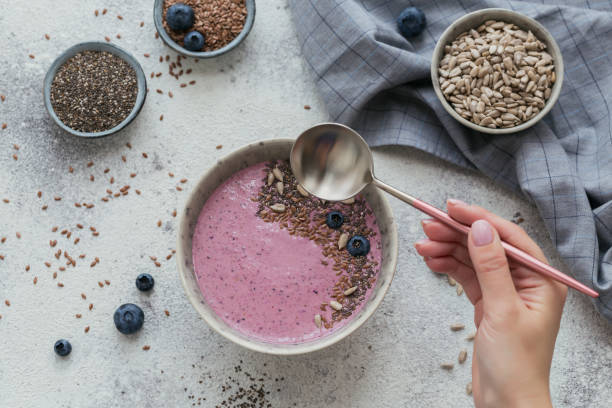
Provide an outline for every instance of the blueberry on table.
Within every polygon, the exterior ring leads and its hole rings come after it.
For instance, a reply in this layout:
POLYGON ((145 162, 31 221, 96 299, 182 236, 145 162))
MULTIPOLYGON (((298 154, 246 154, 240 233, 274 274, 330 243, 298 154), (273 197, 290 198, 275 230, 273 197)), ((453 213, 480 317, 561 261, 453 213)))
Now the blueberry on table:
POLYGON ((141 308, 134 304, 128 303, 120 306, 114 313, 114 322, 117 329, 124 334, 132 334, 140 330, 144 322, 144 314, 141 308))
POLYGON ((59 339, 54 345, 54 349, 55 353, 62 357, 67 355, 71 353, 72 347, 69 341, 64 339, 59 339))
POLYGON ((193 26, 194 22, 194 13, 193 9, 189 6, 182 3, 178 3, 173 5, 167 10, 166 15, 166 21, 168 25, 172 30, 177 31, 184 31, 188 29, 193 26))
POLYGON ((353 256, 362 256, 367 255, 370 249, 370 244, 368 239, 364 237, 359 235, 354 235, 349 241, 347 245, 347 249, 349 253, 353 256))
POLYGON ((340 212, 336 211, 331 211, 333 212, 328 213, 326 217, 326 222, 327 226, 333 229, 337 229, 343 224, 344 220, 344 216, 340 212))
POLYGON ((416 36, 420 34, 424 29, 426 25, 426 20, 425 15, 421 9, 414 7, 408 7, 401 12, 397 19, 397 23, 399 30, 404 37, 408 38, 416 36))
POLYGON ((205 41, 204 36, 200 32, 196 31, 190 31, 184 38, 184 48, 191 51, 201 51, 204 45, 205 41))
POLYGON ((143 274, 138 275, 136 279, 136 286, 138 290, 143 291, 147 291, 151 290, 154 286, 154 279, 150 274, 146 273, 141 273, 143 274))

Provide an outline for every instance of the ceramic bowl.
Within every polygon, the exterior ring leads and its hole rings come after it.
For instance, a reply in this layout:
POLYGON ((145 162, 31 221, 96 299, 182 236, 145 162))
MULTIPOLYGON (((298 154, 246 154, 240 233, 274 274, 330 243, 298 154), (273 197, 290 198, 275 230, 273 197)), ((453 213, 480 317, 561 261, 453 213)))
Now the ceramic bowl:
POLYGON ((237 344, 251 350, 278 355, 289 355, 307 353, 325 348, 341 340, 356 330, 373 314, 381 302, 390 285, 396 269, 398 250, 398 240, 397 227, 393 219, 391 208, 383 194, 373 186, 366 188, 362 193, 374 211, 381 233, 382 255, 382 264, 376 284, 368 300, 358 314, 346 325, 324 337, 303 343, 291 344, 276 344, 253 339, 230 327, 209 307, 199 288, 194 271, 192 252, 192 238, 199 215, 206 201, 218 186, 238 171, 252 165, 266 161, 282 159, 288 159, 294 140, 290 139, 276 139, 256 142, 243 147, 221 159, 201 177, 190 194, 180 218, 176 256, 179 274, 187 296, 195 309, 208 324, 216 332, 237 344))
POLYGON ((224 54, 238 46, 248 35, 253 25, 256 11, 255 0, 246 0, 247 16, 244 26, 240 34, 229 43, 223 47, 212 51, 191 51, 186 49, 174 41, 167 33, 163 25, 163 5, 165 0, 155 0, 154 7, 154 21, 157 31, 164 42, 167 45, 175 51, 185 56, 197 58, 212 58, 224 54))
POLYGON ((73 46, 60 55, 52 64, 46 74, 44 81, 43 88, 44 104, 49 114, 56 124, 66 131, 76 136, 90 138, 96 138, 110 135, 119 131, 132 122, 139 113, 143 105, 146 98, 147 90, 146 79, 141 66, 135 58, 129 53, 123 49, 115 45, 102 42, 85 42, 73 46), (111 53, 119 57, 128 63, 134 70, 136 74, 138 91, 135 104, 131 112, 121 123, 110 129, 100 132, 80 132, 69 127, 62 122, 55 113, 52 106, 50 96, 51 85, 58 69, 70 58, 82 51, 103 51, 111 53))
POLYGON ((539 23, 533 19, 517 12, 505 9, 491 8, 476 11, 465 15, 454 22, 443 33, 437 43, 432 57, 431 68, 431 75, 435 93, 445 109, 452 117, 465 126, 481 132, 492 134, 507 134, 522 131, 532 126, 544 117, 552 108, 558 99, 562 86, 564 74, 564 67, 562 54, 556 42, 550 33, 539 23), (459 34, 479 26, 487 20, 499 20, 514 24, 524 30, 530 31, 541 41, 546 44, 548 53, 553 57, 556 75, 556 80, 553 86, 550 97, 541 111, 529 120, 515 127, 494 129, 478 125, 460 116, 444 97, 440 88, 438 66, 444 54, 444 47, 454 41, 459 34))

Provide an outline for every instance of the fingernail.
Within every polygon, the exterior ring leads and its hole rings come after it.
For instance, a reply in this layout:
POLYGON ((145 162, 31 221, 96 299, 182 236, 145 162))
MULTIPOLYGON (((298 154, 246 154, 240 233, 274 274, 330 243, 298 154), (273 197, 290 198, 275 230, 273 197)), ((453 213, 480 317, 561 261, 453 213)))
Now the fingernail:
POLYGON ((493 240, 493 233, 492 229, 490 225, 487 221, 483 220, 477 220, 471 225, 472 238, 474 245, 478 247, 490 244, 493 240))
POLYGON ((454 205, 467 205, 466 203, 460 200, 456 199, 448 199, 447 202, 447 204, 454 205))
POLYGON ((424 244, 428 242, 428 240, 426 239, 423 239, 416 241, 414 245, 416 246, 424 244))

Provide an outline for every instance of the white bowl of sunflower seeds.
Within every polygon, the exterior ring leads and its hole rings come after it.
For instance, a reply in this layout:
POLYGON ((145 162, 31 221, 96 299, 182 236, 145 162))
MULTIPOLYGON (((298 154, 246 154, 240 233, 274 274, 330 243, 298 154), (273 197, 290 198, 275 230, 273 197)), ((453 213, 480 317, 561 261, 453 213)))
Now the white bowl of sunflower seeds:
POLYGON ((550 33, 538 22, 522 14, 509 10, 492 8, 475 11, 460 18, 450 25, 441 36, 434 50, 431 67, 433 87, 444 108, 451 116, 464 125, 481 132, 492 134, 505 134, 518 132, 532 126, 548 113, 559 97, 563 80, 563 60, 559 47, 550 33))

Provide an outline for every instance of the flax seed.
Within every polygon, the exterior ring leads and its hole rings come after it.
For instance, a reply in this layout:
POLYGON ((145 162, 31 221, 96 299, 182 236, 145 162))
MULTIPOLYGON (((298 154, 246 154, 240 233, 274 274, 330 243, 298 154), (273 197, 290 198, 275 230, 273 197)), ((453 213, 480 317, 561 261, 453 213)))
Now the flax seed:
POLYGON ((84 332, 87 333, 89 332, 90 328, 90 326, 86 326, 84 329, 84 332))
POLYGON ((148 345, 144 345, 142 349, 145 351, 146 351, 150 350, 150 346, 148 345))
POLYGON ((170 316, 170 312, 168 310, 164 310, 164 312, 166 316, 170 316))

